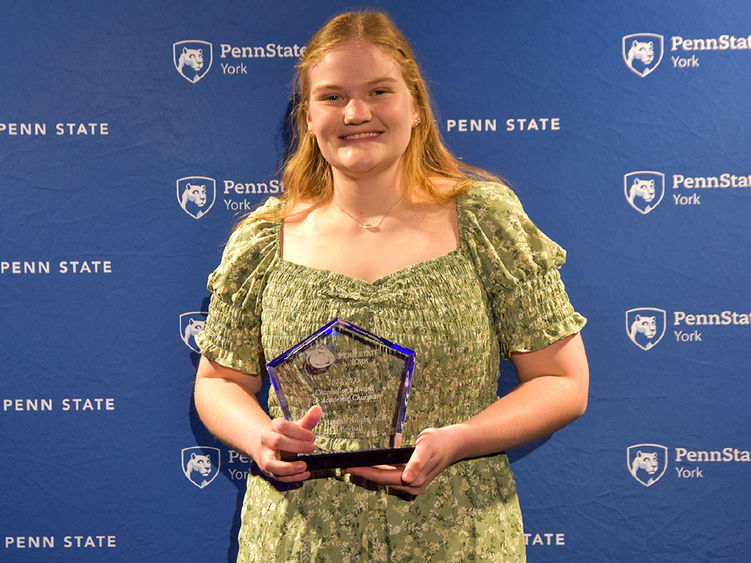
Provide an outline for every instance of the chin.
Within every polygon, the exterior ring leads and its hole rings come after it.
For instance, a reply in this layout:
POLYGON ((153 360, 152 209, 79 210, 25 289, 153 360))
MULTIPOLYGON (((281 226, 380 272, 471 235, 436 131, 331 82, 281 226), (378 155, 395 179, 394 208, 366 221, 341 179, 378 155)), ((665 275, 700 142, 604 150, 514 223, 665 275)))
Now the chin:
POLYGON ((386 165, 374 164, 375 165, 361 166, 352 166, 340 168, 338 170, 347 175, 353 178, 366 178, 386 171, 393 167, 393 164, 386 165))
POLYGON ((369 158, 345 160, 336 163, 332 163, 333 168, 349 175, 365 176, 369 174, 373 174, 383 172, 399 164, 401 157, 386 159, 373 159, 369 158))

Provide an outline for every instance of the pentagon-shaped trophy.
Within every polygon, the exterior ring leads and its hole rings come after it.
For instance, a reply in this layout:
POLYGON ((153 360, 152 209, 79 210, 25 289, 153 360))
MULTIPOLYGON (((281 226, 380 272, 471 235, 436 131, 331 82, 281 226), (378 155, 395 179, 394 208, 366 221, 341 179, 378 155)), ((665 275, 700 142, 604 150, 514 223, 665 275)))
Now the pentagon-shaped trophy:
POLYGON ((267 369, 284 416, 288 420, 298 420, 314 405, 319 405, 324 413, 314 431, 317 436, 317 447, 326 449, 310 454, 282 454, 283 459, 306 461, 309 470, 405 463, 415 448, 401 446, 402 431, 415 360, 415 352, 369 332, 345 320, 335 319, 267 364, 267 369))

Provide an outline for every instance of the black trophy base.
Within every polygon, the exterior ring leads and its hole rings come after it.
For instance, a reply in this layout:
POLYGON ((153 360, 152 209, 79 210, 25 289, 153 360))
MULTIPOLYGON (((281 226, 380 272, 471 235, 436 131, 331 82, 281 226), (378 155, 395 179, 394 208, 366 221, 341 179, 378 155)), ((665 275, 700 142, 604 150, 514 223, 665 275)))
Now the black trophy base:
POLYGON ((286 461, 306 461, 308 471, 350 467, 364 467, 378 465, 394 465, 408 462, 415 447, 401 447, 397 448, 374 449, 306 454, 296 454, 282 453, 282 459, 286 461))

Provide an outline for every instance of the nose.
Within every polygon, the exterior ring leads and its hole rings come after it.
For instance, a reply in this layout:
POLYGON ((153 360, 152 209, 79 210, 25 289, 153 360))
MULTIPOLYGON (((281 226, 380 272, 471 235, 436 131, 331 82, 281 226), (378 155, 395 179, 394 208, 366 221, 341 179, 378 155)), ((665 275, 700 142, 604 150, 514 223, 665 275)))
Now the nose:
POLYGON ((367 103, 357 98, 350 99, 345 108, 344 117, 344 123, 347 125, 351 125, 360 124, 369 121, 372 117, 371 112, 367 103))

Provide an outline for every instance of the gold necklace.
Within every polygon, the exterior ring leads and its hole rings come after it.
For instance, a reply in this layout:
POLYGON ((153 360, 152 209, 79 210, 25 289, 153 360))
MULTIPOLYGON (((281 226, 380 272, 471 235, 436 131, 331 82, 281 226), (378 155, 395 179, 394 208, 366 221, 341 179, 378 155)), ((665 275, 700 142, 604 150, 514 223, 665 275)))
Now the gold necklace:
POLYGON ((373 230, 379 228, 388 213, 403 199, 403 194, 383 213, 377 221, 363 222, 343 208, 339 205, 335 198, 332 198, 333 203, 337 208, 348 216, 354 221, 360 225, 364 228, 368 230, 373 230))

